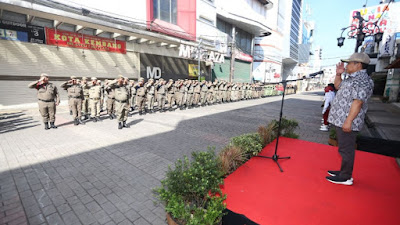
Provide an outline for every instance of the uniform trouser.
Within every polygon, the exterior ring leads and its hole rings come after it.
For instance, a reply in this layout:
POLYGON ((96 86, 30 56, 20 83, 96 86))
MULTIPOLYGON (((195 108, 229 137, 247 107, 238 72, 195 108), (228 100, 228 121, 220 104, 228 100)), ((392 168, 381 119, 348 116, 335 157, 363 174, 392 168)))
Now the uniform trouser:
POLYGON ((177 104, 180 108, 183 104, 183 96, 184 98, 183 93, 178 92, 178 93, 175 94, 176 99, 177 103, 177 104))
POLYGON ((186 93, 182 93, 183 97, 182 100, 182 104, 186 104, 187 103, 188 93, 184 92, 186 93))
POLYGON ((115 99, 109 98, 107 100, 107 111, 109 115, 113 114, 115 110, 115 99))
POLYGON ((90 105, 91 115, 92 119, 94 117, 99 117, 100 115, 100 99, 98 100, 90 99, 89 103, 90 105))
POLYGON ((223 102, 223 101, 227 100, 226 99, 224 95, 225 92, 222 90, 220 91, 219 92, 219 101, 223 102))
POLYGON ((117 121, 122 122, 126 121, 128 116, 129 109, 129 105, 128 101, 124 102, 115 101, 115 112, 116 110, 117 121))
POLYGON ((89 98, 87 97, 85 97, 82 102, 82 110, 84 114, 85 115, 89 114, 89 98))
POLYGON ((214 90, 213 95, 212 93, 212 97, 213 101, 217 101, 217 100, 221 101, 222 99, 219 98, 219 92, 214 90))
POLYGON ((145 100, 144 96, 137 96, 136 99, 139 112, 143 111, 145 100))
POLYGON ((211 93, 207 93, 207 103, 213 103, 213 95, 214 97, 213 93, 209 92, 211 93))
POLYGON ((100 102, 100 108, 102 111, 103 108, 104 98, 102 98, 100 102))
POLYGON ((172 104, 176 104, 175 103, 174 93, 168 93, 167 96, 167 100, 170 108, 174 105, 172 104))
POLYGON ((204 105, 206 103, 207 97, 207 92, 201 92, 201 105, 204 105))
POLYGON ((337 136, 339 148, 339 154, 341 155, 342 159, 341 167, 339 176, 344 179, 349 179, 352 177, 353 167, 354 165, 355 153, 356 137, 358 132, 354 131, 348 132, 344 132, 341 127, 335 127, 336 129, 337 136))
POLYGON ((152 110, 154 107, 154 95, 152 95, 148 94, 147 97, 147 108, 148 110, 152 110))
POLYGON ((231 91, 227 91, 226 94, 226 101, 230 102, 231 100, 231 94, 232 96, 231 91))
POLYGON ((165 107, 165 102, 166 98, 165 94, 158 94, 157 96, 158 106, 160 110, 164 109, 165 107))
POLYGON ((55 122, 56 106, 54 101, 50 102, 46 102, 42 101, 38 100, 39 110, 43 119, 43 122, 47 123, 48 122, 55 122))
POLYGON ((70 98, 69 100, 69 104, 70 108, 72 111, 72 115, 73 119, 81 119, 82 113, 81 115, 82 103, 82 99, 80 98, 70 98))
POLYGON ((132 97, 131 95, 130 102, 130 107, 135 107, 136 103, 136 97, 135 93, 132 97))
POLYGON ((186 102, 187 106, 192 106, 193 104, 193 93, 188 93, 187 96, 186 102))
POLYGON ((194 96, 193 104, 196 106, 198 106, 200 99, 200 93, 195 93, 194 96))

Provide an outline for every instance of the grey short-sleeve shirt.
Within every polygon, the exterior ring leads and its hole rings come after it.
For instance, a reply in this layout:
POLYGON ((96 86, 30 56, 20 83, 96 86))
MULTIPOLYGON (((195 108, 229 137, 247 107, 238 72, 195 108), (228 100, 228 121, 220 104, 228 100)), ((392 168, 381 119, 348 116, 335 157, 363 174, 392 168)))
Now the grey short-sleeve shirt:
POLYGON ((354 131, 360 131, 364 123, 364 119, 368 108, 368 100, 371 96, 373 91, 374 83, 365 70, 361 70, 351 74, 345 74, 345 79, 341 83, 338 91, 332 103, 331 108, 329 113, 328 122, 338 127, 342 127, 344 122, 349 114, 351 105, 353 100, 357 99, 363 102, 361 109, 359 113, 353 121, 351 129, 354 131))

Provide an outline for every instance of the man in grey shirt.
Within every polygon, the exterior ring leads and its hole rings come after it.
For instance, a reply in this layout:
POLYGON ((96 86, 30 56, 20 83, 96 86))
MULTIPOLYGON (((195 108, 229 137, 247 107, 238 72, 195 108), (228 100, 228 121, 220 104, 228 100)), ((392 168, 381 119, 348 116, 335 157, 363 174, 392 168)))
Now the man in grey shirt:
POLYGON ((326 177, 327 180, 337 184, 352 185, 353 181, 352 175, 355 155, 356 135, 361 130, 364 123, 364 119, 368 108, 368 100, 372 95, 374 83, 367 73, 366 69, 371 60, 368 55, 364 53, 354 53, 350 58, 338 63, 336 67, 335 87, 338 91, 332 103, 331 110, 327 121, 335 126, 339 147, 339 152, 342 158, 341 167, 339 171, 328 171, 329 176, 326 177), (346 69, 343 62, 347 62, 346 69), (342 75, 345 78, 342 80, 342 75))

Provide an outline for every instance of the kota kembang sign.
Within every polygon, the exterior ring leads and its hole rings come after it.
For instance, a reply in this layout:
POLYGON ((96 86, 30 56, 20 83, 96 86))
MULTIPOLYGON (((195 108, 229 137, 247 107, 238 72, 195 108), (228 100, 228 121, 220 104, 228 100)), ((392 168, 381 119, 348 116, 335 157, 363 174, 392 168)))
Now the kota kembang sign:
POLYGON ((99 51, 103 51, 119 53, 126 54, 126 42, 122 41, 105 38, 98 37, 84 34, 52 29, 50 28, 46 28, 46 41, 48 45, 55 45, 65 47, 79 48, 99 51))

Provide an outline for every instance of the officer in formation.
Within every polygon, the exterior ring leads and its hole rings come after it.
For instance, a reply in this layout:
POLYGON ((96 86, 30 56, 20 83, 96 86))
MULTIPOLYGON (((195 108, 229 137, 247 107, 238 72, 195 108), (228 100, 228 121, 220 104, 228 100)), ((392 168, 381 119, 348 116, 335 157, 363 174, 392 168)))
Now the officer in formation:
MULTIPOLYGON (((76 76, 71 76, 70 80, 61 84, 62 88, 67 91, 68 97, 69 108, 72 112, 72 116, 74 121, 74 125, 84 124, 82 117, 86 120, 90 118, 94 122, 100 121, 100 114, 103 102, 106 102, 107 113, 110 119, 118 119, 118 129, 128 128, 127 119, 129 111, 133 111, 137 108, 139 115, 146 113, 154 113, 156 108, 159 112, 171 111, 178 108, 182 110, 219 103, 224 103, 263 97, 263 88, 258 84, 238 83, 215 80, 214 82, 209 81, 185 80, 179 79, 175 81, 170 78, 167 83, 163 78, 156 81, 149 79, 146 83, 143 78, 139 78, 138 82, 131 81, 126 77, 119 75, 118 79, 110 81, 105 79, 104 86, 96 77, 92 77, 90 83, 85 76, 79 81, 76 76)), ((35 88, 37 91, 39 110, 43 118, 46 130, 53 128, 57 128, 54 123, 55 119, 56 106, 60 101, 57 87, 48 82, 48 75, 42 74, 39 80, 29 84, 29 88, 35 88)))
POLYGON ((77 82, 77 78, 75 76, 71 76, 69 81, 65 82, 61 84, 61 88, 62 88, 67 91, 69 101, 68 102, 69 108, 70 108, 72 112, 72 116, 74 121, 74 125, 84 124, 81 119, 82 115, 82 103, 84 96, 83 89, 81 84, 77 82))
POLYGON ((129 126, 126 122, 130 108, 129 100, 130 102, 130 93, 129 80, 120 74, 117 79, 110 82, 109 83, 106 87, 106 89, 112 89, 114 93, 116 117, 118 121, 118 129, 122 129, 123 127, 128 128, 129 128, 129 126))
POLYGON ((59 94, 57 88, 53 83, 49 83, 49 79, 48 74, 42 73, 39 80, 33 82, 28 85, 28 87, 37 90, 37 96, 38 100, 39 110, 44 122, 45 130, 47 130, 51 128, 56 129, 55 122, 56 106, 58 106, 60 102, 59 94), (50 121, 50 127, 49 123, 50 121))

